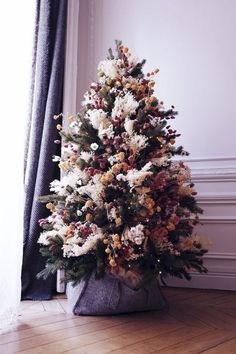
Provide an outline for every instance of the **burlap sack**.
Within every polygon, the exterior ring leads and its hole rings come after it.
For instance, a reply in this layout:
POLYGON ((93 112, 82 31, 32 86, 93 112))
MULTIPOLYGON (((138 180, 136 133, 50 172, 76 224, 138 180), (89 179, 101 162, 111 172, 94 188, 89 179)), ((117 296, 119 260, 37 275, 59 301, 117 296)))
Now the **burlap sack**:
POLYGON ((154 310, 158 310, 167 306, 167 303, 162 293, 157 280, 154 280, 145 287, 137 290, 134 290, 130 288, 122 282, 114 277, 107 275, 101 280, 95 280, 94 272, 87 281, 82 281, 73 288, 72 283, 68 283, 67 286, 68 310, 76 315, 111 315, 132 312, 154 310))

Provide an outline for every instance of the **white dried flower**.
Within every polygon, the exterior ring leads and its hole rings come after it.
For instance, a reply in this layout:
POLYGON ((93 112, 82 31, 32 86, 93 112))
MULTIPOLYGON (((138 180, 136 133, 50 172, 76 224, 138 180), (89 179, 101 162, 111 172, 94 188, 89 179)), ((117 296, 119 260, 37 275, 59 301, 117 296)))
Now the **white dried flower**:
POLYGON ((77 257, 87 253, 92 250, 96 248, 97 242, 99 240, 101 240, 105 238, 105 236, 100 228, 96 227, 93 232, 86 240, 82 246, 81 246, 76 243, 67 243, 63 245, 63 253, 64 257, 77 257))
POLYGON ((103 128, 102 125, 100 126, 98 131, 98 135, 100 139, 104 139, 103 138, 105 134, 109 139, 114 137, 114 133, 113 126, 111 123, 108 128, 103 128))
POLYGON ((118 78, 116 77, 121 75, 122 76, 125 72, 124 68, 122 68, 123 63, 122 60, 118 59, 110 59, 102 61, 101 61, 98 66, 98 71, 103 73, 106 77, 108 77, 112 79, 115 79, 118 78))
POLYGON ((119 181, 127 181, 127 176, 125 176, 125 175, 121 173, 116 175, 116 179, 119 181))
POLYGON ((66 204, 71 204, 76 202, 76 194, 74 193, 69 193, 71 194, 67 195, 65 200, 66 202, 66 204))
POLYGON ((70 172, 61 179, 61 181, 57 180, 52 181, 50 184, 50 191, 52 191, 61 196, 67 195, 69 193, 66 191, 66 187, 69 186, 74 189, 80 183, 78 183, 81 179, 83 183, 86 183, 88 179, 88 174, 87 176, 86 172, 79 170, 76 171, 70 172))
POLYGON ((146 147, 147 145, 148 138, 146 136, 142 135, 134 134, 135 135, 131 136, 129 144, 131 149, 132 149, 134 154, 135 154, 139 151, 146 147))
POLYGON ((154 127, 156 127, 159 121, 159 118, 157 117, 151 117, 149 121, 150 124, 154 127))
MULTIPOLYGON (((142 84, 142 78, 141 80, 137 78, 130 76, 124 76, 121 78, 122 82, 124 88, 126 83, 127 85, 127 83, 133 85, 131 84, 135 85, 139 85, 142 84)), ((124 91, 127 92, 129 91, 125 88, 124 91)))
POLYGON ((84 151, 83 151, 80 153, 80 158, 86 162, 90 161, 91 157, 92 159, 93 153, 84 151))
POLYGON ((87 184, 81 187, 79 187, 75 190, 81 195, 86 195, 90 197, 94 202, 96 204, 99 206, 102 206, 103 204, 104 189, 105 189, 104 185, 100 182, 101 176, 100 174, 97 174, 93 176, 87 184))
POLYGON ((66 233, 68 229, 68 226, 64 224, 62 225, 58 225, 58 229, 57 230, 55 225, 54 228, 55 229, 48 231, 44 231, 41 233, 39 238, 37 242, 43 245, 48 245, 49 243, 48 238, 50 237, 54 237, 59 236, 63 238, 64 238, 66 233))
POLYGON ((131 136, 133 133, 133 125, 134 127, 135 120, 131 120, 127 118, 126 118, 125 122, 124 127, 127 133, 131 136))
POLYGON ((144 171, 149 171, 152 166, 152 162, 150 160, 148 163, 143 166, 141 170, 144 171))
POLYGON ((169 159, 168 155, 165 155, 165 156, 158 158, 153 158, 150 160, 153 165, 158 166, 166 166, 168 163, 169 159))
POLYGON ((97 101, 97 94, 95 90, 93 89, 91 89, 85 93, 84 96, 84 100, 81 102, 82 106, 91 105, 95 105, 96 99, 97 101))
POLYGON ((132 94, 129 92, 128 92, 123 96, 117 96, 115 100, 114 106, 111 114, 112 118, 119 117, 128 117, 135 112, 139 104, 134 98, 132 94))
POLYGON ((48 238, 49 236, 46 232, 42 232, 39 237, 37 243, 38 243, 42 245, 48 246, 49 244, 48 238))
POLYGON ((71 144, 66 144, 66 146, 63 146, 61 150, 62 154, 63 157, 65 158, 75 154, 77 151, 78 153, 78 145, 74 143, 69 143, 71 144))
POLYGON ((141 224, 137 224, 135 227, 131 227, 129 230, 128 226, 123 233, 121 239, 126 245, 131 241, 137 245, 141 245, 143 242, 145 238, 144 230, 144 226, 141 224))
POLYGON ((108 213, 108 216, 110 220, 115 219, 119 216, 117 216, 116 208, 114 206, 113 209, 112 207, 108 213))
POLYGON ((61 157, 59 156, 53 155, 52 161, 55 162, 59 162, 61 159, 61 157))
POLYGON ((74 121, 70 123, 69 128, 74 132, 72 133, 79 134, 80 130, 80 128, 82 124, 80 121, 74 120, 74 121))
POLYGON ((97 143, 92 143, 90 146, 92 150, 96 151, 98 148, 99 147, 97 143))
POLYGON ((110 156, 108 159, 109 163, 112 165, 117 162, 118 162, 118 159, 114 156, 110 156))
POLYGON ((105 112, 101 109, 96 109, 92 110, 88 110, 86 114, 86 115, 89 119, 94 129, 99 129, 99 128, 104 121, 105 120, 107 119, 107 113, 105 112))
POLYGON ((116 177, 117 180, 121 181, 128 181, 129 184, 131 188, 137 187, 141 185, 145 179, 153 174, 151 171, 148 171, 149 168, 150 170, 151 164, 149 161, 141 170, 133 169, 129 170, 127 174, 128 175, 118 174, 116 177))
POLYGON ((112 138, 114 136, 113 125, 109 121, 107 117, 107 113, 105 112, 101 109, 95 109, 93 110, 88 110, 86 114, 91 123, 93 127, 93 128, 98 130, 98 135, 101 140, 103 139, 104 135, 107 135, 108 138, 112 138))
POLYGON ((52 191, 60 195, 63 195, 64 194, 64 190, 63 187, 65 186, 62 186, 60 181, 58 180, 53 180, 50 184, 50 191, 52 191))
POLYGON ((56 212, 53 212, 52 214, 47 217, 47 221, 51 224, 53 225, 54 229, 58 229, 57 230, 62 226, 64 225, 64 221, 61 215, 56 212))
POLYGON ((67 245, 78 244, 76 245, 80 244, 80 245, 84 243, 84 239, 83 238, 79 236, 78 231, 79 230, 76 230, 74 236, 66 239, 66 243, 67 245))
POLYGON ((131 187, 136 187, 141 185, 146 178, 152 175, 152 172, 133 170, 129 170, 128 174, 127 175, 127 179, 130 186, 131 187))

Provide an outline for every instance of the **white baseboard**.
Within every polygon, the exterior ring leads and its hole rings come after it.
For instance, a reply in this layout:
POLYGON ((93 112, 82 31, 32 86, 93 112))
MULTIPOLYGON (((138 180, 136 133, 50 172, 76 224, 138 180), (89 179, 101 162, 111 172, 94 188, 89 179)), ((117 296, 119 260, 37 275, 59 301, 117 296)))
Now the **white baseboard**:
POLYGON ((167 278, 166 282, 168 286, 179 287, 196 288, 209 289, 228 290, 232 290, 236 291, 236 253, 210 252, 204 256, 204 264, 208 269, 208 273, 204 274, 200 274, 196 272, 191 272, 192 279, 189 281, 172 277, 167 278))
POLYGON ((199 288, 200 289, 210 289, 227 290, 236 291, 236 273, 234 274, 222 273, 210 273, 206 274, 192 274, 192 279, 189 281, 181 279, 168 278, 166 281, 167 285, 173 287, 199 288))

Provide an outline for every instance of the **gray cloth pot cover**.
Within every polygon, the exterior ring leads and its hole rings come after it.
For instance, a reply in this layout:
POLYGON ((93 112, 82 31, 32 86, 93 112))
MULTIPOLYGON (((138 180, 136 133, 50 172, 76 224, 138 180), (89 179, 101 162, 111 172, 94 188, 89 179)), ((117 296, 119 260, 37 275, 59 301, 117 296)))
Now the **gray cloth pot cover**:
POLYGON ((114 277, 107 275, 101 280, 96 280, 94 274, 86 281, 82 281, 73 287, 72 283, 68 283, 66 291, 68 302, 68 310, 76 315, 109 315, 140 311, 157 310, 161 309, 167 306, 167 303, 161 292, 158 281, 154 280, 145 287, 137 290, 133 290, 119 280, 114 277))

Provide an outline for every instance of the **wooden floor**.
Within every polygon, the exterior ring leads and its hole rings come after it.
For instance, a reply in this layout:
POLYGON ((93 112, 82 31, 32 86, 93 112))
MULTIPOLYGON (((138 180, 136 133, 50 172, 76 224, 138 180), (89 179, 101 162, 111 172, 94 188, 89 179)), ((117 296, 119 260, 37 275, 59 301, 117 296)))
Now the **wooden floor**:
POLYGON ((165 288, 164 293, 169 302, 169 309, 155 312, 106 317, 77 317, 66 313, 66 299, 60 296, 53 300, 41 302, 26 301, 22 302, 20 319, 18 327, 0 336, 0 354, 8 354, 15 353, 34 354, 38 353, 51 354, 63 353, 72 354, 88 353, 137 354, 157 353, 166 354, 193 354, 197 353, 212 354, 236 354, 236 292, 216 291, 189 289, 165 288))

